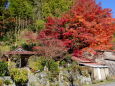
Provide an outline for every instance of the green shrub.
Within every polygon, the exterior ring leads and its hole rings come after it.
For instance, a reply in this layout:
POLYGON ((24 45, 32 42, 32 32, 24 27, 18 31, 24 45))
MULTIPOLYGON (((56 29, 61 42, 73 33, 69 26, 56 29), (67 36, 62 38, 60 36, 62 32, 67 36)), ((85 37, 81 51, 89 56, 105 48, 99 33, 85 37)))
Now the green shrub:
POLYGON ((34 32, 38 32, 45 28, 45 21, 43 20, 36 20, 34 24, 29 26, 29 30, 32 30, 34 32))
POLYGON ((13 68, 10 72, 10 74, 13 79, 15 83, 26 83, 28 80, 28 71, 26 69, 22 68, 23 69, 17 68, 13 68))
POLYGON ((71 57, 73 56, 71 54, 67 54, 63 57, 65 58, 61 61, 60 62, 60 66, 62 66, 66 67, 68 63, 72 64, 73 63, 71 57))
POLYGON ((33 69, 34 71, 38 71, 38 70, 42 71, 43 70, 46 63, 45 59, 44 58, 44 57, 31 56, 28 61, 29 67, 33 69))
MULTIPOLYGON (((46 66, 48 69, 48 78, 50 82, 50 84, 51 86, 54 86, 52 85, 51 84, 53 82, 56 80, 58 80, 59 76, 59 66, 58 68, 59 64, 59 63, 52 59, 48 60, 46 60, 46 66)), ((56 83, 55 85, 56 86, 56 83)))
POLYGON ((29 67, 31 68, 35 71, 39 70, 42 71, 43 71, 44 67, 46 66, 47 67, 49 71, 54 72, 52 71, 57 72, 58 72, 58 62, 55 62, 57 61, 50 59, 52 60, 48 60, 41 56, 42 57, 32 56, 29 58, 28 64, 29 62, 29 67))
POLYGON ((22 48, 29 51, 32 51, 33 46, 36 46, 36 44, 32 43, 30 43, 26 44, 28 43, 24 43, 20 46, 24 47, 22 48))
POLYGON ((0 86, 3 86, 3 80, 0 79, 0 86))
POLYGON ((61 66, 65 66, 66 65, 66 61, 62 60, 62 62, 61 60, 59 65, 61 66))
POLYGON ((0 62, 0 76, 3 76, 8 75, 8 64, 5 62, 0 62))
POLYGON ((4 84, 9 85, 11 84, 11 80, 6 80, 5 79, 4 84))
POLYGON ((57 72, 58 72, 59 69, 58 68, 59 65, 57 64, 59 63, 54 60, 49 60, 46 62, 46 66, 47 66, 49 71, 54 72, 52 71, 57 72))
POLYGON ((43 29, 45 26, 45 22, 42 20, 37 20, 36 23, 38 31, 39 30, 43 29))
POLYGON ((8 67, 9 71, 14 68, 16 68, 16 63, 14 62, 10 62, 12 61, 8 62, 9 63, 8 67))

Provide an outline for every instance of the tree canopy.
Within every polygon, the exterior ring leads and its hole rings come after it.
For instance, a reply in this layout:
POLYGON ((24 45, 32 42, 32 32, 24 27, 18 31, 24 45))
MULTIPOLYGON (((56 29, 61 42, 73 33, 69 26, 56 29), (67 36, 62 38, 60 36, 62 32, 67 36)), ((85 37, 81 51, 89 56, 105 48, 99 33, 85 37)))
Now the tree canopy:
POLYGON ((9 9, 12 16, 17 17, 15 16, 22 17, 23 18, 28 17, 28 18, 33 16, 33 8, 31 2, 28 0, 9 0, 9 4, 10 4, 8 8, 9 9))
MULTIPOLYGON (((100 49, 111 49, 112 46, 110 42, 111 42, 113 36, 114 30, 115 32, 114 24, 114 20, 111 15, 111 9, 104 9, 98 4, 96 4, 95 0, 7 0, 3 0, 0 6, 4 11, 1 12, 1 14, 5 14, 0 17, 0 27, 1 33, 0 31, 0 36, 4 34, 5 36, 7 32, 15 32, 15 34, 17 33, 19 29, 25 29, 29 30, 30 29, 35 32, 39 30, 40 30, 38 34, 37 40, 42 40, 40 39, 45 37, 45 38, 49 37, 53 39, 62 41, 64 45, 64 47, 66 47, 69 53, 72 53, 80 51, 88 50, 88 51, 100 49), (4 6, 7 1, 9 4, 8 8, 4 8, 6 7, 4 6), (19 18, 19 19, 17 18, 18 16, 19 18), (46 25, 45 23, 46 20, 46 25), (45 24, 45 28, 44 26, 45 24)), ((17 38, 15 37, 15 35, 13 39, 17 38)))
POLYGON ((113 23, 113 19, 111 15, 111 9, 102 9, 102 7, 100 5, 96 4, 95 0, 77 0, 77 1, 73 6, 70 11, 66 13, 61 17, 60 18, 54 17, 50 17, 47 19, 46 28, 40 33, 38 37, 42 38, 48 36, 58 39, 63 41, 66 47, 68 47, 71 52, 73 53, 74 51, 89 50, 89 51, 93 49, 93 50, 102 49, 110 49, 112 45, 110 44, 113 34, 115 30, 113 23))
POLYGON ((70 9, 72 5, 73 1, 74 0, 47 0, 43 3, 42 8, 42 13, 44 18, 45 16, 45 18, 49 16, 54 16, 58 17, 62 15, 60 14, 62 14, 70 9))

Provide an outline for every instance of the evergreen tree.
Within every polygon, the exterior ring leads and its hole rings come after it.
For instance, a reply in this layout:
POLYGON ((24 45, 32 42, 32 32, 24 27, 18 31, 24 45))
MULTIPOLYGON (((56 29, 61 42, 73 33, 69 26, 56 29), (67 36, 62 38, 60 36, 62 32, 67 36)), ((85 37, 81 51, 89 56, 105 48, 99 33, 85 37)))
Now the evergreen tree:
POLYGON ((9 0, 10 5, 9 6, 9 10, 12 16, 16 17, 17 16, 23 18, 27 17, 28 18, 32 18, 33 14, 33 8, 31 2, 28 0, 9 0))

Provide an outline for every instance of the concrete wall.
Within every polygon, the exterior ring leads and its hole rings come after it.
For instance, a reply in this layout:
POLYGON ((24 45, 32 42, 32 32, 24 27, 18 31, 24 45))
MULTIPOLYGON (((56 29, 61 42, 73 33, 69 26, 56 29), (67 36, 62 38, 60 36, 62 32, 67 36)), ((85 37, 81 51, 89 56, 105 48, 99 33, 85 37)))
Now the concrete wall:
POLYGON ((109 72, 108 68, 93 68, 93 75, 95 80, 104 80, 108 77, 109 73, 109 72))
POLYGON ((97 55, 94 56, 96 62, 103 64, 104 64, 109 67, 109 70, 110 76, 115 76, 115 52, 105 51, 100 51, 102 52, 97 52, 97 55))

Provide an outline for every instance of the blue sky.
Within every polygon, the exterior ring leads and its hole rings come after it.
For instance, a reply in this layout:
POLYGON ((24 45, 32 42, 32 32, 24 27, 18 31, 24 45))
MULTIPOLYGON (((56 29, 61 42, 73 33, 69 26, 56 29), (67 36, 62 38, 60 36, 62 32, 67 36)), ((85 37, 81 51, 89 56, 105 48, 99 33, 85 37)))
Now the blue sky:
POLYGON ((104 8, 111 8, 112 10, 113 16, 115 19, 115 0, 95 0, 98 2, 96 3, 101 2, 101 6, 104 8))

